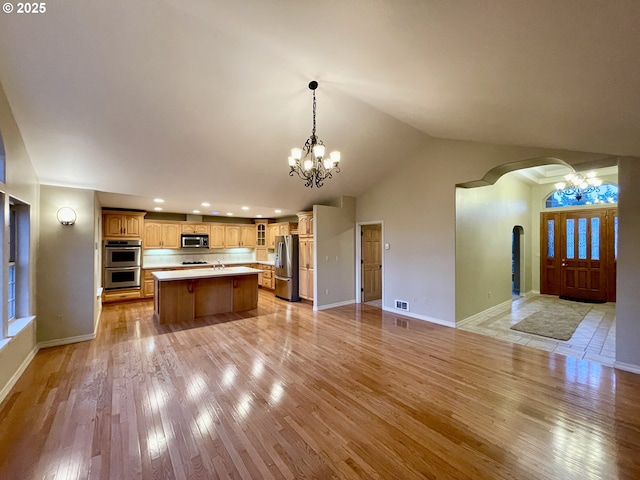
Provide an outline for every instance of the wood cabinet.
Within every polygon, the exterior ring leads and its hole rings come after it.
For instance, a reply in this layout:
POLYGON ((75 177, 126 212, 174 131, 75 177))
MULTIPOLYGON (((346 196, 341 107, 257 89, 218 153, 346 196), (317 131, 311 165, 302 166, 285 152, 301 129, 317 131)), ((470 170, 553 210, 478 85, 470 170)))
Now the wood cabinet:
MULTIPOLYGON (((181 234, 196 234, 209 235, 209 249, 240 248, 256 248, 256 224, 238 224, 202 223, 156 220, 145 220, 144 225, 143 245, 145 249, 156 249, 160 248, 171 249, 177 249, 181 247, 181 234)), ((113 228, 119 231, 122 219, 117 222, 113 220, 113 228)))
POLYGON ((241 246, 241 227, 237 225, 226 225, 225 228, 225 233, 224 248, 237 248, 241 246))
POLYGON ((142 294, 140 287, 135 289, 129 289, 107 290, 103 291, 102 298, 102 303, 121 302, 121 301, 140 300, 141 298, 141 292, 142 294))
POLYGON ((145 221, 143 244, 144 249, 155 248, 176 249, 180 248, 180 224, 174 222, 152 221, 145 221))
POLYGON ((258 295, 258 271, 243 271, 238 267, 235 274, 228 271, 221 273, 212 271, 202 275, 188 272, 177 278, 169 273, 157 274, 160 278, 154 277, 156 293, 154 297, 154 317, 160 323, 172 323, 192 320, 196 318, 208 316, 220 313, 243 311, 257 309, 258 295))
POLYGON ((210 227, 208 224, 200 223, 186 223, 181 225, 181 233, 188 234, 210 234, 210 227))
POLYGON ((292 233, 297 227, 297 223, 285 222, 278 223, 272 223, 267 226, 267 245, 269 249, 275 249, 275 237, 278 236, 288 235, 292 233))
POLYGON ((142 238, 144 212, 131 212, 119 211, 103 210, 103 238, 142 238))
POLYGON ((299 296, 307 300, 313 300, 314 296, 314 261, 315 255, 313 229, 314 231, 313 212, 298 212, 299 221, 298 225, 299 241, 299 296))
POLYGON ((214 224, 210 226, 209 248, 216 249, 220 249, 224 248, 225 240, 225 226, 218 224, 214 224))
POLYGON ((268 259, 267 236, 267 229, 268 221, 264 220, 255 220, 256 238, 255 253, 257 261, 265 261, 268 259))
POLYGON ((215 224, 211 226, 210 241, 210 248, 255 248, 256 244, 256 229, 255 225, 245 225, 231 224, 227 225, 219 224, 215 224))
POLYGON ((298 235, 303 236, 313 236, 314 231, 313 230, 313 212, 300 212, 297 214, 299 219, 298 226, 298 235))
POLYGON ((241 225, 241 247, 246 248, 256 248, 256 225, 241 225))
POLYGON ((257 268, 259 268, 263 270, 261 281, 261 286, 268 289, 273 290, 275 289, 275 281, 274 270, 273 266, 269 265, 260 264, 257 268))
POLYGON ((189 265, 188 267, 180 268, 163 268, 143 269, 142 284, 142 289, 141 294, 142 298, 153 298, 155 293, 154 280, 153 273, 156 272, 164 271, 181 270, 186 268, 193 269, 207 268, 211 268, 211 265, 189 265))

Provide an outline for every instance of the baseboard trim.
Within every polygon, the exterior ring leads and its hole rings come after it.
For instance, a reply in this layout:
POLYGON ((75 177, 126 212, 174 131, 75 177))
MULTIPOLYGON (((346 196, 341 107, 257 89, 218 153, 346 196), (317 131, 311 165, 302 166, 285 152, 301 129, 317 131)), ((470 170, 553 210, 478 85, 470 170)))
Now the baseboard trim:
POLYGON ((85 341, 92 340, 96 338, 96 332, 90 334, 51 340, 37 343, 39 348, 47 348, 51 347, 67 345, 68 344, 77 343, 85 341))
POLYGON ((614 368, 622 370, 631 372, 636 374, 640 374, 640 366, 617 361, 615 361, 614 364, 614 368))
POLYGON ((2 403, 10 392, 21 376, 27 368, 37 353, 39 349, 39 345, 36 345, 27 356, 22 363, 18 369, 14 373, 9 381, 0 392, 0 403, 2 403))
POLYGON ((313 310, 315 311, 319 311, 337 307, 354 304, 356 300, 352 299, 346 301, 334 303, 332 304, 320 306, 314 306, 313 310))
POLYGON ((514 300, 510 299, 491 307, 485 310, 475 314, 471 316, 456 322, 456 326, 460 326, 478 319, 478 318, 495 313, 500 310, 512 304, 514 300))
POLYGON ((410 312, 403 311, 393 308, 386 307, 382 306, 384 311, 402 316, 413 318, 418 320, 425 321, 452 328, 455 328, 455 323, 433 317, 418 314, 410 312))

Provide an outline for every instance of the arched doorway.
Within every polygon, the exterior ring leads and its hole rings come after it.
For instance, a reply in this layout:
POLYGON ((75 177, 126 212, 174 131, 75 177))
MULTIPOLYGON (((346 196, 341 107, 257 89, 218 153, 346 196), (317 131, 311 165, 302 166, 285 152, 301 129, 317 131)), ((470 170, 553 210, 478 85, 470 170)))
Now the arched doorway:
POLYGON ((522 226, 517 225, 513 227, 512 234, 512 294, 516 296, 520 296, 525 288, 525 276, 524 267, 525 263, 524 254, 524 230, 522 226))

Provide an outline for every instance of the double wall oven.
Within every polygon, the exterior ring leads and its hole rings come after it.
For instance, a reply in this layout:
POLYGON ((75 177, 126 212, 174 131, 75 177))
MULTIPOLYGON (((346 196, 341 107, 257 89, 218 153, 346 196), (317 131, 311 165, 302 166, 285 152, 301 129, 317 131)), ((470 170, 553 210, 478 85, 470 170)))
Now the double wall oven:
POLYGON ((140 288, 142 244, 142 240, 104 240, 104 288, 107 290, 140 288))

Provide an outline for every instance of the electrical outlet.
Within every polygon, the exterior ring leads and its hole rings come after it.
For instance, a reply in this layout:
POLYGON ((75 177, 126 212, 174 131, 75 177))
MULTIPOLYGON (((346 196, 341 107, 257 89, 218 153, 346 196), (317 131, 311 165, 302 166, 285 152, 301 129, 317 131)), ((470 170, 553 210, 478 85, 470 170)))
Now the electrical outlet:
POLYGON ((56 318, 57 322, 60 323, 62 322, 63 318, 63 316, 61 315, 57 315, 56 318))
POLYGON ((492 294, 491 292, 488 292, 488 298, 491 298, 492 294))
POLYGON ((329 295, 330 291, 331 290, 327 289, 325 291, 325 295, 329 295))

